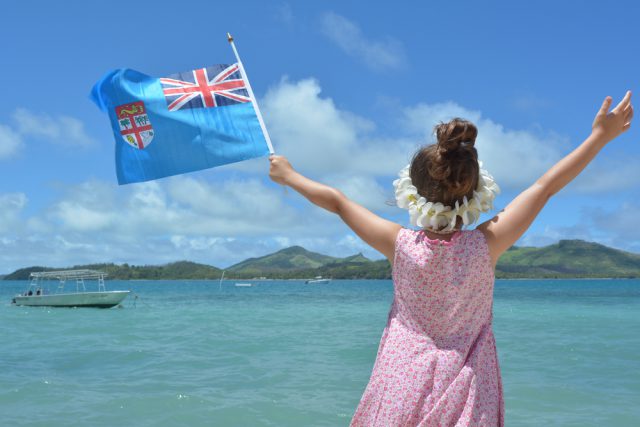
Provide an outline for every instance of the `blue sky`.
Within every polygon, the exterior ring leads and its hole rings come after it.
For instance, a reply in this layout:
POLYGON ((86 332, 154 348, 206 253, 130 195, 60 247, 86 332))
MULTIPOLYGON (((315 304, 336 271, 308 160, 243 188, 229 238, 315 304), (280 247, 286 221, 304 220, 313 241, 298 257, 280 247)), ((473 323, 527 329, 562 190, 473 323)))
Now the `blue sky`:
MULTIPOLYGON (((618 100, 628 88, 637 93, 640 61, 634 53, 640 39, 635 25, 640 6, 628 0, 609 5, 597 1, 537 2, 400 2, 389 8, 388 2, 282 1, 192 2, 178 6, 175 2, 149 1, 108 3, 23 1, 4 8, 0 21, 3 59, 3 101, 0 105, 0 273, 31 265, 65 266, 90 262, 153 264, 188 259, 222 267, 295 244, 340 257, 362 251, 373 259, 382 256, 367 247, 336 218, 311 206, 297 195, 268 181, 266 158, 142 184, 116 186, 113 141, 107 118, 87 98, 93 83, 109 69, 127 67, 158 77, 234 59, 225 37, 227 30, 234 36, 278 153, 286 155, 301 172, 333 185, 381 215, 407 225, 407 213, 385 203, 393 199, 391 182, 419 145, 431 142, 430 130, 435 122, 459 115, 477 122, 479 129, 477 145, 481 159, 504 190, 495 203, 498 210, 588 135, 593 117, 606 94, 618 100)), ((540 246, 566 238, 581 238, 640 253, 640 228, 634 225, 639 206, 638 132, 636 126, 608 146, 577 180, 553 198, 518 244, 540 246)))

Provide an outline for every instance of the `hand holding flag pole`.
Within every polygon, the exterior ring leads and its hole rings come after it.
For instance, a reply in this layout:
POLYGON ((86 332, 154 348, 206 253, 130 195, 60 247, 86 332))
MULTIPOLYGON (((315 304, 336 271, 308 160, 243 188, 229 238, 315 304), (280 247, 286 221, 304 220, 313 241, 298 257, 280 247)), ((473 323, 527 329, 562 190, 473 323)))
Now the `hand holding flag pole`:
POLYGON ((258 105, 257 100, 254 94, 247 75, 236 48, 234 42, 233 36, 229 33, 227 33, 227 37, 230 44, 236 57, 239 69, 242 77, 246 85, 246 89, 253 104, 254 105, 256 114, 261 128, 268 146, 270 154, 275 154, 271 140, 269 134, 267 130, 260 110, 258 105))

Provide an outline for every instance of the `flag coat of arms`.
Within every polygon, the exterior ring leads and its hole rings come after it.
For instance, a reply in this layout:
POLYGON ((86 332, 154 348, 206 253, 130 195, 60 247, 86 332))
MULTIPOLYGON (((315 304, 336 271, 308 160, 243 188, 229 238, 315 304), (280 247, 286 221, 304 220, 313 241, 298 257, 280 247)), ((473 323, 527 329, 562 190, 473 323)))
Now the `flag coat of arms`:
POLYGON ((92 100, 109 115, 116 142, 116 171, 119 184, 139 182, 195 171, 262 156, 269 155, 269 147, 262 130, 251 98, 237 64, 222 64, 159 78, 152 77, 130 69, 122 69, 111 71, 95 84, 91 93, 92 100))
POLYGON ((121 135, 124 140, 134 148, 143 149, 153 140, 153 129, 146 113, 144 106, 144 102, 141 101, 133 103, 119 106, 115 109, 121 135))

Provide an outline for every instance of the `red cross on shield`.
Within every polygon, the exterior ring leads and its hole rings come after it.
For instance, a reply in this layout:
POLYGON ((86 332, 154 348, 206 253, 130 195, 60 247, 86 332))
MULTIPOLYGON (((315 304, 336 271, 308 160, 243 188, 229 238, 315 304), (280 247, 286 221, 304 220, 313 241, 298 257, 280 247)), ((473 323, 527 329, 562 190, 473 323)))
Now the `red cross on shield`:
POLYGON ((138 101, 133 103, 121 105, 116 107, 116 115, 120 129, 120 132, 125 142, 137 149, 144 149, 150 144, 154 136, 154 131, 146 111, 143 101, 138 101))

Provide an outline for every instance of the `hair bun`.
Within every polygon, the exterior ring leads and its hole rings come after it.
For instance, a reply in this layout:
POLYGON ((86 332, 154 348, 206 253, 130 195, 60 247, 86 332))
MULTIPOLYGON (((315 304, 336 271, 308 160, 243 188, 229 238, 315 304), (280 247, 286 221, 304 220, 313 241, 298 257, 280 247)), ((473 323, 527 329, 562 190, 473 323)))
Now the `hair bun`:
POLYGON ((448 157, 462 149, 467 150, 474 147, 475 142, 478 132, 476 126, 472 123, 466 120, 459 118, 455 118, 446 123, 441 122, 434 128, 437 140, 438 153, 444 157, 448 157))
POLYGON ((437 139, 437 144, 435 144, 434 154, 430 160, 429 175, 434 179, 441 182, 447 193, 456 196, 470 193, 475 188, 479 171, 477 150, 474 146, 478 131, 474 124, 461 118, 455 118, 449 122, 436 125, 434 129, 437 139))

